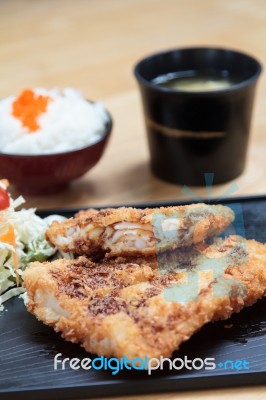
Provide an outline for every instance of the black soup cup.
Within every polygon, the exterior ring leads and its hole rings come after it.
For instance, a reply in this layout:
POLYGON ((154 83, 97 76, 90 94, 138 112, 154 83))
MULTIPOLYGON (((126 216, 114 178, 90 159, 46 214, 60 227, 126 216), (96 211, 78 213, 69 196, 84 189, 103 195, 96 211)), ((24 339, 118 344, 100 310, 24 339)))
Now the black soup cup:
POLYGON ((234 179, 243 172, 245 165, 255 89, 258 78, 262 70, 262 66, 257 60, 250 56, 234 50, 208 47, 209 48, 190 48, 176 49, 154 54, 140 61, 135 67, 135 76, 139 84, 142 100, 151 158, 151 168, 154 174, 160 178, 173 183, 196 185, 205 185, 204 173, 214 173, 214 183, 221 183, 234 179), (195 74, 210 76, 216 75, 236 78, 229 87, 215 90, 187 91, 169 88, 155 83, 158 77, 174 73, 178 73, 186 75, 195 74))

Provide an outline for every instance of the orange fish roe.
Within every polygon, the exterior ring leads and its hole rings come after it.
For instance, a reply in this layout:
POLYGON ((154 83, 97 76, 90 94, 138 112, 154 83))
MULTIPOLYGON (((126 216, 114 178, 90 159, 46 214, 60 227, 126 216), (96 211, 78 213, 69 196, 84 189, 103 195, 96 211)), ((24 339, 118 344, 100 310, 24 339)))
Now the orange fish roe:
POLYGON ((51 98, 49 96, 37 95, 34 91, 30 89, 26 89, 14 100, 12 112, 13 116, 17 118, 22 122, 23 126, 27 128, 30 134, 37 131, 40 127, 37 121, 39 115, 46 112, 48 103, 51 98))

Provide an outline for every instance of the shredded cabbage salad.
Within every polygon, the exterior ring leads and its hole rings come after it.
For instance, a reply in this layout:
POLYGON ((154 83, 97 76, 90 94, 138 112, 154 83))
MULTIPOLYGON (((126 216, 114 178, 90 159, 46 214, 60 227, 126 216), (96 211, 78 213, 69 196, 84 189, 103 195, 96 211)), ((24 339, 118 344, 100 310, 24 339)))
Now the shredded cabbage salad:
MULTIPOLYGON (((64 219, 64 217, 56 216, 50 217, 43 219, 35 214, 36 210, 32 208, 28 209, 23 209, 16 211, 16 208, 22 205, 25 201, 22 196, 15 200, 9 199, 9 207, 0 211, 0 311, 4 310, 3 303, 12 297, 19 295, 25 292, 21 285, 23 281, 23 272, 29 263, 35 261, 42 262, 53 256, 56 256, 57 250, 45 238, 45 233, 52 220, 59 219, 64 219)), ((0 180, 1 187, 6 189, 0 180)))

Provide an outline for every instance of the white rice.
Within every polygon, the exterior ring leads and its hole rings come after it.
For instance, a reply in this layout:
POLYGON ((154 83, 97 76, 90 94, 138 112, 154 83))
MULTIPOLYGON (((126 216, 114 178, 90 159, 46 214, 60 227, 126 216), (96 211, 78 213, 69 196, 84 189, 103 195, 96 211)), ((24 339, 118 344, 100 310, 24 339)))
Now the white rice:
POLYGON ((34 93, 49 96, 53 100, 48 102, 47 111, 39 116, 37 120, 41 128, 31 134, 23 125, 21 121, 12 115, 12 105, 15 99, 14 96, 0 100, 0 152, 11 154, 22 154, 31 155, 59 153, 78 149, 97 142, 102 136, 105 130, 105 126, 109 119, 105 109, 100 102, 90 103, 84 98, 80 92, 70 88, 67 88, 61 93, 57 90, 34 89, 34 93))

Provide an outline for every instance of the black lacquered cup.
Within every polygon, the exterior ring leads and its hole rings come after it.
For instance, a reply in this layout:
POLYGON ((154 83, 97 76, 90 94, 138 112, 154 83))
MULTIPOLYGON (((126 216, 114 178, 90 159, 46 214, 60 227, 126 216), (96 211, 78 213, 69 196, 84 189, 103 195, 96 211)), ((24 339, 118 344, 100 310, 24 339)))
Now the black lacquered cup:
POLYGON ((220 48, 183 48, 154 54, 140 61, 136 66, 134 72, 140 88, 151 159, 151 167, 154 174, 160 178, 173 183, 195 185, 205 185, 204 173, 214 173, 214 183, 222 183, 235 178, 243 172, 245 165, 256 83, 262 70, 261 64, 251 56, 233 50, 220 48), (168 87, 160 86, 153 81, 159 76, 175 73, 190 71, 207 74, 225 74, 238 78, 228 88, 209 91, 187 91, 172 89, 168 87))

